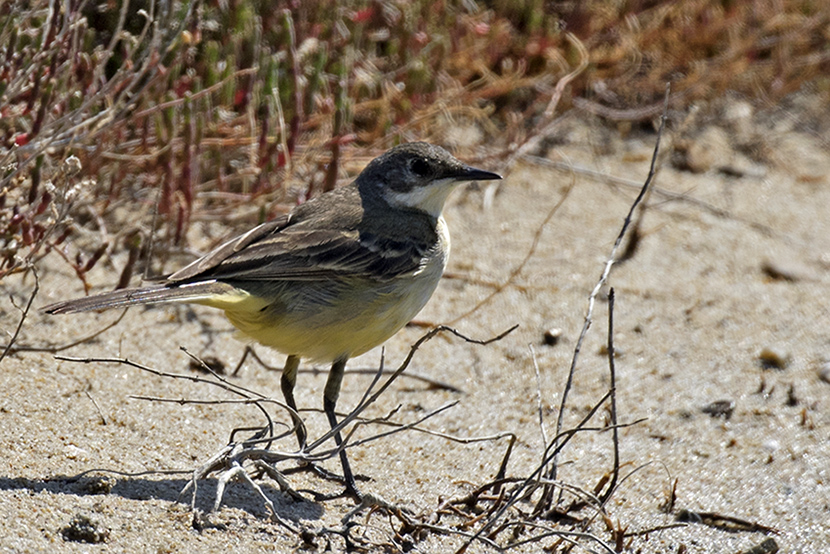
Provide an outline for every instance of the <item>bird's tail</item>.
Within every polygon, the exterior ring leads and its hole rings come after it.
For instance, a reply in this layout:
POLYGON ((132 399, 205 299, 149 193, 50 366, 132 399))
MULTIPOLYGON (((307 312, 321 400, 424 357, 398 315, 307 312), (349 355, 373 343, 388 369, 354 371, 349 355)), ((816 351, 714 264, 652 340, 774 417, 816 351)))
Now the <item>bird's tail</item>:
POLYGON ((122 289, 87 297, 59 302, 44 307, 43 311, 50 314, 59 314, 125 307, 142 304, 169 303, 181 302, 198 303, 205 303, 233 292, 234 288, 227 284, 215 281, 205 281, 196 283, 180 284, 161 284, 152 286, 128 289, 122 289))

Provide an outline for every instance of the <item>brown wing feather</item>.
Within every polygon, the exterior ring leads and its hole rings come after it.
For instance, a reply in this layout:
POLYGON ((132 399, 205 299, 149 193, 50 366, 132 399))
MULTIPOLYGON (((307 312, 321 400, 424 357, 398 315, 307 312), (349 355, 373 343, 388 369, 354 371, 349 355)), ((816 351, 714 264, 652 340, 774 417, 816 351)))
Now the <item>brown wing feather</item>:
POLYGON ((203 277, 205 273, 219 267, 225 260, 244 249, 253 243, 271 234, 279 231, 290 223, 290 216, 284 216, 262 224, 242 235, 228 241, 201 258, 196 260, 167 278, 168 283, 188 281, 198 277, 203 277))
POLYGON ((390 227, 395 225, 395 214, 388 214, 388 221, 365 221, 357 190, 344 187, 333 192, 341 197, 339 203, 330 203, 322 210, 311 201, 298 207, 288 216, 261 225, 239 237, 229 241, 169 277, 166 283, 177 284, 209 279, 229 281, 296 280, 312 280, 355 277, 385 280, 417 270, 437 241, 433 222, 427 217, 407 215, 416 219, 411 224, 425 226, 420 240, 396 241, 388 238, 390 227))
MULTIPOLYGON (((204 258, 223 259, 211 265, 201 262, 205 270, 190 275, 180 272, 170 277, 177 282, 208 279, 251 281, 266 280, 315 280, 341 277, 360 277, 386 280, 418 269, 429 248, 428 244, 407 244, 404 248, 398 243, 391 244, 377 237, 366 236, 361 237, 358 231, 331 231, 325 230, 295 231, 288 228, 250 243, 241 250, 226 255, 215 251, 204 258), (379 249, 384 255, 378 255, 379 249)), ((230 251, 230 245, 220 246, 230 251)))

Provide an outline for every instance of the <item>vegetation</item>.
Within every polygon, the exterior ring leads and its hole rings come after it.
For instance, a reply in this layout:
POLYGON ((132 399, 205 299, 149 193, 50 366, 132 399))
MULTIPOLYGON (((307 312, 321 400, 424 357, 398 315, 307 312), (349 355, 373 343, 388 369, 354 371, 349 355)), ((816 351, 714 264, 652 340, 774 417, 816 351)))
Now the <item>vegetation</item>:
POLYGON ((818 0, 736 2, 731 0, 554 2, 539 0, 474 2, 455 0, 258 2, 67 1, 11 0, 0 8, 0 278, 33 267, 42 256, 57 252, 81 278, 100 258, 124 251, 122 287, 154 238, 154 260, 186 246, 187 232, 194 221, 243 220, 245 225, 266 219, 354 174, 364 161, 398 141, 422 139, 449 144, 467 158, 490 157, 492 166, 541 133, 557 112, 577 108, 607 119, 650 122, 659 113, 665 82, 673 82, 672 106, 677 110, 731 91, 758 102, 773 102, 809 83, 825 97, 830 89, 830 6, 818 0), (452 131, 460 127, 472 131, 461 137, 452 131))

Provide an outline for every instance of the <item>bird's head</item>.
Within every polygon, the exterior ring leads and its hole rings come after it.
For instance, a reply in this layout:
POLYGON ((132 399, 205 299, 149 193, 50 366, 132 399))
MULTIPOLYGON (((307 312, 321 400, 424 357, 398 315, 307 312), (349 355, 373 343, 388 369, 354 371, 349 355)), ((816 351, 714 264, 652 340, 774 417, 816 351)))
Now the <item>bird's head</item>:
POLYGON ((359 176, 357 182, 362 192, 377 195, 393 208, 415 209, 429 214, 436 218, 440 216, 446 199, 458 184, 468 181, 502 179, 498 174, 468 166, 457 159, 441 147, 421 142, 414 142, 397 146, 370 162, 359 176))

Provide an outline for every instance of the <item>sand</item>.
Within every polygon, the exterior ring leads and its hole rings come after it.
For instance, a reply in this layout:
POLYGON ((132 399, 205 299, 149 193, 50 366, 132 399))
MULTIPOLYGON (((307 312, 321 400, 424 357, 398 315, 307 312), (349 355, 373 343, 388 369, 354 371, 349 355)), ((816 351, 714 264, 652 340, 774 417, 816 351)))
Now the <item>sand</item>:
MULTIPOLYGON (((616 392, 623 480, 605 507, 611 522, 630 533, 669 526, 623 540, 630 552, 742 552, 772 537, 782 552, 824 552, 830 548, 830 386, 821 376, 830 357, 830 155, 821 134, 790 113, 753 117, 752 133, 773 155, 756 162, 741 154, 740 136, 727 123, 703 124, 683 137, 666 135, 666 149, 639 227, 640 240, 631 258, 615 266, 608 283, 615 291, 616 392), (701 522, 675 526, 677 513, 682 509, 732 517, 770 528, 729 532, 701 522), (694 173, 671 161, 681 150, 693 156, 694 173), (676 481, 676 498, 672 514, 662 509, 676 481), (703 409, 718 401, 731 415, 706 413, 703 409), (777 369, 761 359, 780 358, 777 369)), ((515 333, 484 347, 444 334, 421 347, 407 371, 456 386, 456 392, 402 377, 363 415, 376 419, 399 407, 392 419, 409 423, 446 404, 455 404, 422 424, 427 429, 464 438, 513 433, 517 439, 506 474, 525 478, 537 467, 543 451, 539 404, 547 437, 552 436, 567 374, 593 289, 649 164, 655 136, 649 131, 621 133, 570 119, 543 158, 631 182, 613 182, 589 174, 525 162, 516 165, 486 207, 484 189, 466 189, 452 197, 445 214, 454 239, 449 274, 417 320, 435 324, 449 322, 467 336, 486 339, 518 323, 515 333), (538 231, 538 247, 512 282, 472 314, 455 321, 503 283, 525 258, 538 231), (571 185, 566 200, 545 226, 544 218, 571 185), (562 332, 555 346, 543 343, 549 329, 562 332)), ((218 387, 155 375, 121 364, 61 362, 48 352, 19 352, 2 360, 0 417, 0 550, 7 552, 304 552, 347 547, 339 535, 320 536, 312 547, 271 519, 263 501, 245 482, 230 482, 220 509, 194 530, 189 495, 178 498, 189 474, 159 474, 169 470, 193 471, 226 445, 233 428, 262 424, 261 414, 251 405, 153 403, 135 396, 215 400, 232 396, 218 387), (94 531, 80 537, 66 531, 79 515, 93 521, 94 531), (67 477, 102 468, 77 481, 67 477)), ((496 476, 508 439, 463 444, 415 431, 406 431, 349 449, 362 488, 425 518, 445 499, 462 496, 496 476)), ((206 308, 157 307, 130 310, 118 325, 61 355, 126 358, 162 371, 197 376, 180 346, 199 356, 214 356, 232 367, 245 349, 222 316, 206 308)), ((597 298, 592 326, 583 345, 565 413, 565 428, 573 427, 608 390, 607 286, 597 298)), ((266 477, 258 481, 282 517, 296 526, 336 528, 355 503, 348 499, 314 501, 309 491, 338 492, 339 486, 303 472, 287 479, 307 500, 293 501, 266 477)), ((613 466, 611 432, 580 432, 561 454, 559 480, 590 491, 613 466)), ((381 513, 363 514, 353 532, 372 551, 450 552, 464 543, 463 537, 426 532, 392 544, 401 523, 381 513)), ((104 327, 118 312, 55 317, 31 312, 17 343, 31 347, 68 344, 104 327)), ((35 308, 84 293, 68 267, 52 260, 41 268, 35 308)), ((320 408, 326 368, 300 373, 297 395, 313 439, 327 430, 320 408)), ((248 360, 231 383, 279 399, 279 374, 248 360)), ((10 278, 4 281, 3 330, 11 334, 20 316, 7 296, 24 305, 34 282, 10 278)), ((396 367, 425 329, 409 326, 386 344, 386 367, 396 367)), ((347 375, 339 407, 354 407, 372 379, 369 374, 347 375)), ((99 291, 113 285, 121 259, 101 265, 89 277, 99 291)), ((218 480, 212 475, 198 483, 197 507, 211 509, 218 480)), ((378 368, 379 348, 349 363, 351 369, 378 368)), ((613 547, 613 539, 600 518, 588 529, 613 547)), ((548 537, 515 549, 533 553, 555 541, 548 537)), ((356 439, 389 429, 371 424, 356 432, 356 439)), ((258 348, 266 362, 280 366, 283 356, 258 348)), ((603 406, 590 426, 608 425, 609 413, 603 406)), ((291 451, 295 445, 290 435, 273 448, 291 451)), ((477 541, 469 552, 492 552, 492 547, 477 541)), ((273 417, 286 423, 288 415, 272 407, 273 417)), ((571 532, 578 526, 543 522, 571 532)), ((598 544, 583 538, 581 544, 600 552, 598 544)), ((449 526, 460 521, 446 515, 440 522, 449 526)), ((335 459, 322 465, 339 472, 335 459)))

